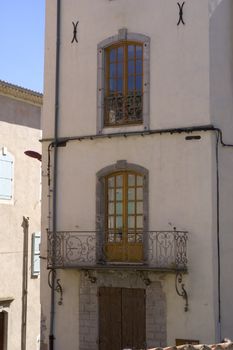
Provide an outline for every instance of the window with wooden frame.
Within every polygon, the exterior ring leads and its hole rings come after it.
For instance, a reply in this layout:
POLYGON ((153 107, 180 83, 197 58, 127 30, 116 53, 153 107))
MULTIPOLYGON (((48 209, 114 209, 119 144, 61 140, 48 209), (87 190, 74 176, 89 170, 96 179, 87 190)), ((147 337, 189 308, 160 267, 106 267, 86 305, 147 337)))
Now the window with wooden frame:
POLYGON ((98 84, 97 105, 98 110, 97 117, 97 133, 102 133, 106 127, 106 131, 112 128, 111 132, 118 132, 117 126, 121 128, 127 127, 127 131, 131 127, 135 130, 145 130, 149 129, 149 80, 150 72, 149 68, 150 60, 150 38, 142 34, 133 33, 129 33, 125 27, 119 30, 118 35, 108 38, 98 44, 98 73, 97 80, 98 84))
POLYGON ((110 261, 142 261, 143 257, 143 179, 142 175, 132 171, 124 171, 120 172, 116 172, 105 177, 105 183, 105 241, 107 259, 110 261))
POLYGON ((132 42, 120 42, 105 49, 105 97, 104 104, 105 108, 104 123, 105 126, 115 126, 129 124, 141 124, 143 116, 143 47, 142 43, 132 42))

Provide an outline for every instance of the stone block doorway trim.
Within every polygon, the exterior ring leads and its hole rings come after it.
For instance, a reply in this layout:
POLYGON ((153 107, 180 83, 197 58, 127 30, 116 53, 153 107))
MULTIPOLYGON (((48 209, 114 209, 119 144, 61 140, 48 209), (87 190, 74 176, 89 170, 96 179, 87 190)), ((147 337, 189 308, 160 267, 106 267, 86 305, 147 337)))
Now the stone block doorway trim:
POLYGON ((146 287, 142 280, 136 272, 105 271, 103 272, 96 272, 96 283, 91 283, 89 279, 85 276, 85 272, 81 273, 80 297, 79 300, 80 304, 79 319, 80 350, 99 350, 99 298, 98 296, 100 288, 104 287, 141 289, 145 290, 146 300, 145 304, 146 342, 147 347, 151 347, 156 346, 165 348, 167 335, 166 330, 166 297, 160 281, 155 281, 146 287))

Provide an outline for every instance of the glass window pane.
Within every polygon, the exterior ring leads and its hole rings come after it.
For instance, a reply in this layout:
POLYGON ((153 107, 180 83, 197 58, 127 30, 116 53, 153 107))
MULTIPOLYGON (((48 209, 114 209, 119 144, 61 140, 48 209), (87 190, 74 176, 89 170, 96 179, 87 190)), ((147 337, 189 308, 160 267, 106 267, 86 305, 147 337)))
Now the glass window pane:
POLYGON ((122 215, 123 213, 123 207, 122 203, 117 203, 116 206, 116 214, 118 215, 122 215))
POLYGON ((108 212, 110 215, 114 215, 114 203, 109 203, 108 206, 108 212))
POLYGON ((141 188, 137 188, 137 200, 143 200, 143 189, 141 188))
POLYGON ((118 78, 123 76, 123 63, 119 63, 117 67, 117 70, 118 78))
POLYGON ((134 47, 136 46, 132 45, 129 45, 128 48, 128 59, 130 59, 134 58, 134 47))
POLYGON ((122 240, 122 233, 117 233, 115 236, 115 241, 117 242, 121 242, 122 240))
POLYGON ((118 62, 122 62, 123 60, 124 53, 123 52, 123 47, 119 47, 118 50, 118 62))
POLYGON ((131 61, 128 61, 128 75, 134 75, 135 73, 135 62, 133 60, 129 60, 131 61))
POLYGON ((128 191, 128 200, 135 200, 135 188, 129 188, 128 191))
POLYGON ((136 242, 141 243, 142 243, 142 234, 137 234, 136 237, 136 242))
POLYGON ((122 228, 123 224, 123 221, 122 216, 116 216, 116 227, 117 229, 122 228))
POLYGON ((140 229, 143 228, 143 216, 137 216, 136 219, 136 227, 140 229))
POLYGON ((128 79, 128 90, 131 91, 135 89, 135 80, 134 76, 129 76, 128 79))
POLYGON ((136 57, 138 58, 142 58, 142 46, 136 46, 136 57))
POLYGON ((133 216, 128 216, 128 228, 130 229, 135 228, 135 217, 133 216))
POLYGON ((128 214, 130 215, 131 214, 135 214, 135 202, 128 202, 128 214))
POLYGON ((110 78, 112 78, 116 77, 116 64, 110 64, 110 68, 109 75, 110 73, 110 78))
POLYGON ((122 175, 118 175, 117 177, 116 175, 116 186, 118 187, 122 187, 123 183, 123 176, 122 175))
POLYGON ((135 241, 135 235, 133 234, 128 234, 128 242, 134 243, 135 241))
POLYGON ((109 82, 109 86, 110 92, 112 92, 116 91, 116 81, 114 79, 110 79, 109 82))
POLYGON ((109 229, 113 229, 114 227, 114 217, 113 216, 109 216, 108 219, 108 227, 109 229))
POLYGON ((122 201, 123 197, 122 192, 123 194, 122 189, 117 189, 116 192, 116 200, 118 201, 122 201))
POLYGON ((138 91, 142 91, 142 76, 136 76, 136 90, 138 91))
POLYGON ((137 202, 137 214, 143 214, 143 202, 137 202))
POLYGON ((108 242, 114 242, 114 234, 108 234, 108 242))
POLYGON ((141 60, 137 60, 136 63, 136 74, 137 74, 141 75, 142 73, 142 61, 141 60))
POLYGON ((138 177, 137 175, 137 186, 142 186, 143 184, 143 177, 139 175, 138 177))
POLYGON ((122 92, 123 90, 123 80, 122 79, 118 79, 117 82, 117 90, 118 92, 122 92))
POLYGON ((108 187, 114 187, 114 177, 110 177, 109 179, 108 177, 108 187))
POLYGON ((110 52, 110 62, 116 61, 116 49, 111 49, 110 52))
POLYGON ((109 189, 108 192, 108 200, 110 201, 114 201, 115 196, 114 195, 114 189, 109 189))
POLYGON ((131 174, 129 174, 128 177, 128 186, 135 186, 135 175, 131 174))

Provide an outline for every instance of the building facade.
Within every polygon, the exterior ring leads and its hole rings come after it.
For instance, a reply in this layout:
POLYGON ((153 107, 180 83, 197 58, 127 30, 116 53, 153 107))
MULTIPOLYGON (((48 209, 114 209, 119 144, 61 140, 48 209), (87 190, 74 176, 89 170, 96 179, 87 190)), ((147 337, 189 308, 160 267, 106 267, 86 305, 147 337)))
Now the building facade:
POLYGON ((26 89, 1 81, 0 82, 0 212, 1 221, 0 236, 0 254, 0 350, 39 349, 40 321, 39 247, 41 202, 40 193, 40 181, 41 163, 37 160, 28 157, 24 152, 31 151, 41 153, 41 146, 39 142, 41 135, 41 129, 40 125, 41 119, 42 95, 26 89))
POLYGON ((43 273, 41 283, 42 318, 41 349, 116 349, 130 348, 139 349, 187 342, 213 343, 232 335, 231 289, 233 285, 230 269, 232 265, 232 217, 233 191, 230 174, 233 165, 232 110, 232 4, 230 0, 191 0, 184 2, 169 0, 77 0, 52 2, 47 1, 46 20, 45 93, 42 128, 43 132, 42 254, 48 261, 42 260, 43 273))

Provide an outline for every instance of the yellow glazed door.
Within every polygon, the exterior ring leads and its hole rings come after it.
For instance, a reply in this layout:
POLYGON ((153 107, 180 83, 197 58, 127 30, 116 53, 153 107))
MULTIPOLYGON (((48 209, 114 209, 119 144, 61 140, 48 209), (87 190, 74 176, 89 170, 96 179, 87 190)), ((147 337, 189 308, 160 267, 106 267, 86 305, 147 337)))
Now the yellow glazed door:
POLYGON ((105 211, 106 243, 105 242, 107 260, 114 262, 138 262, 143 260, 143 176, 134 172, 124 171, 126 172, 117 172, 106 177, 105 185, 106 187, 106 197, 105 201, 106 205, 105 211))

